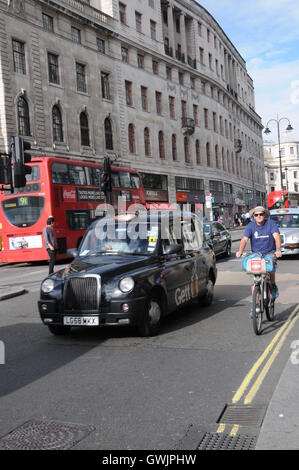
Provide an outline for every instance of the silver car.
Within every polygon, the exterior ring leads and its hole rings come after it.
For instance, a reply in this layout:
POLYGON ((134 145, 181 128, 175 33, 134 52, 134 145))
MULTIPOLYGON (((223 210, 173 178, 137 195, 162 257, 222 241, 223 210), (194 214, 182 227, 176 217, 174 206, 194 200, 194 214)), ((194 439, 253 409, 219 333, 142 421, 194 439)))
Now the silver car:
POLYGON ((280 230, 282 247, 282 255, 293 255, 299 254, 299 208, 283 208, 279 209, 270 211, 270 215, 271 219, 275 221, 278 226, 280 230))

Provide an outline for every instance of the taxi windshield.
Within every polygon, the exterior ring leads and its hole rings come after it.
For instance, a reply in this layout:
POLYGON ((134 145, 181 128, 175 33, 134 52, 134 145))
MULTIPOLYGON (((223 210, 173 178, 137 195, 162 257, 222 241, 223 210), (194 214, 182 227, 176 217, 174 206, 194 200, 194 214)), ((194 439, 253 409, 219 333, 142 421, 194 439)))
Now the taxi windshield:
POLYGON ((157 247, 158 235, 158 226, 148 227, 146 223, 139 223, 132 226, 125 224, 110 226, 106 226, 106 230, 101 231, 96 225, 88 231, 80 247, 79 256, 81 257, 102 254, 106 255, 113 254, 144 255, 150 255, 154 253, 157 247))
POLYGON ((281 228, 299 228, 299 214, 294 214, 291 213, 287 214, 279 214, 271 215, 271 219, 281 228))

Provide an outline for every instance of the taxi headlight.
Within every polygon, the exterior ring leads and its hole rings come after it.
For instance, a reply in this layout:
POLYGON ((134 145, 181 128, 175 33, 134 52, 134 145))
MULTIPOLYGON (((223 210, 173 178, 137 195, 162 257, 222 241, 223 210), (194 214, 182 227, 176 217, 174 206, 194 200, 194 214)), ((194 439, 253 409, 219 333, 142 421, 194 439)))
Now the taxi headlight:
POLYGON ((119 283, 119 287, 120 289, 123 293, 127 293, 133 290, 135 283, 133 279, 134 278, 129 277, 125 277, 127 278, 123 278, 119 283))
POLYGON ((55 282, 51 279, 47 279, 42 283, 41 288, 42 292, 45 293, 49 293, 53 291, 55 284, 55 282))

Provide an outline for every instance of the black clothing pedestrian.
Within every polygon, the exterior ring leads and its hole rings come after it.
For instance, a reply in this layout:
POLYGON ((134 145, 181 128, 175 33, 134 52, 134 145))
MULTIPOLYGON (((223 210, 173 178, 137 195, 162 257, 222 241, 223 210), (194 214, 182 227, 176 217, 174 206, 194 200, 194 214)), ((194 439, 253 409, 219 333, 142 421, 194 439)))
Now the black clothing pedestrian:
POLYGON ((49 274, 52 274, 54 272, 54 268, 56 259, 56 255, 58 247, 56 238, 55 234, 53 230, 54 224, 54 219, 53 217, 49 217, 47 221, 47 225, 43 230, 43 235, 45 243, 45 246, 49 256, 49 274))

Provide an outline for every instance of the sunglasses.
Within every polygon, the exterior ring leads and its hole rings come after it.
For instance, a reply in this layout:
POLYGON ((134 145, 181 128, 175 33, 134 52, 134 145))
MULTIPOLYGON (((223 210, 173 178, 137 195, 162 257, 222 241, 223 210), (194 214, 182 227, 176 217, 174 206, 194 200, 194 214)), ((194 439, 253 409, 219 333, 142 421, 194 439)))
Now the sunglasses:
POLYGON ((254 217, 263 216, 265 216, 265 213, 258 213, 254 214, 254 217))

